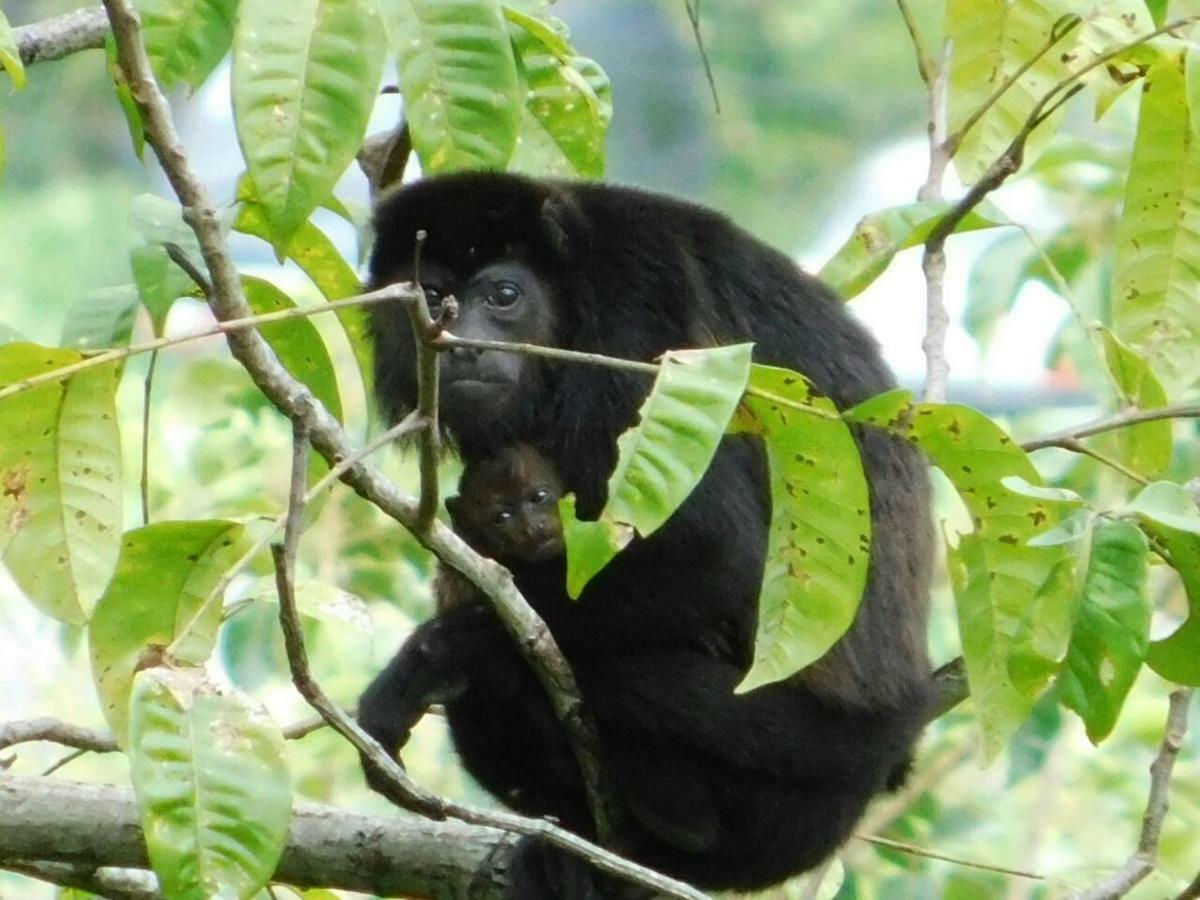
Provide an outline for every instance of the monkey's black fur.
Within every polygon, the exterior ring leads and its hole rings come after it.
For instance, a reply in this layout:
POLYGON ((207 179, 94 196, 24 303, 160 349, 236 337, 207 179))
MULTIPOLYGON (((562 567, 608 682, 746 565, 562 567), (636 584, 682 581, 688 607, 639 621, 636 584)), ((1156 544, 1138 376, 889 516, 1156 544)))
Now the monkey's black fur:
MULTIPOLYGON (((599 727, 605 764, 628 810, 618 848, 635 859, 706 888, 758 888, 820 863, 846 839, 868 800, 903 772, 930 700, 925 628, 931 542, 926 474, 916 451, 878 432, 857 432, 871 490, 872 560, 866 593, 852 629, 821 661, 789 680, 736 696, 733 690, 751 662, 770 505, 763 450, 748 438, 725 438, 706 477, 665 527, 625 549, 574 603, 565 596, 561 561, 514 567, 518 586, 547 622, 573 667, 599 727)), ((422 181, 386 197, 376 212, 377 241, 370 266, 372 286, 410 278, 417 230, 428 232, 421 254, 421 280, 460 300, 459 336, 526 341, 649 361, 666 350, 753 340, 756 361, 799 370, 841 408, 894 386, 875 345, 828 288, 717 213, 672 199, 607 185, 537 181, 501 174, 469 174, 422 181)), ((398 750, 429 703, 442 700, 464 766, 484 785, 520 812, 553 816, 586 835, 590 827, 577 770, 542 691, 489 608, 450 609, 419 628, 361 697, 360 720, 389 750, 398 750)), ((620 432, 633 424, 649 383, 641 377, 593 366, 552 364, 529 357, 460 351, 444 362, 443 424, 469 465, 518 440, 530 443, 550 460, 586 518, 601 510, 620 432)), ((547 846, 525 840, 512 867, 514 899, 621 897, 623 888, 547 846)), ((381 405, 393 420, 412 408, 416 395, 411 331, 402 310, 375 306, 376 388, 381 405)))

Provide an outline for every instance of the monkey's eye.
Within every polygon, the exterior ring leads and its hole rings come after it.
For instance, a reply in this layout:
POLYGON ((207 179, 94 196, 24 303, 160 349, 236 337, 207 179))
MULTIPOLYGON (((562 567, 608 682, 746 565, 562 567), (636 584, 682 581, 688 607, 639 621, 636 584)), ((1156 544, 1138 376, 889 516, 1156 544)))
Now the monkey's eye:
POLYGON ((435 311, 441 307, 444 297, 444 293, 440 288, 430 285, 423 285, 422 287, 426 300, 427 306, 431 311, 435 311))
POLYGON ((493 519, 495 525, 502 526, 508 523, 513 518, 513 513, 511 510, 501 509, 495 515, 493 519))
POLYGON ((497 308, 507 308, 512 306, 522 297, 521 289, 512 281, 497 281, 493 286, 487 298, 487 304, 497 308))
POLYGON ((550 497, 549 491, 545 489, 538 489, 531 494, 530 502, 540 505, 548 501, 550 497))

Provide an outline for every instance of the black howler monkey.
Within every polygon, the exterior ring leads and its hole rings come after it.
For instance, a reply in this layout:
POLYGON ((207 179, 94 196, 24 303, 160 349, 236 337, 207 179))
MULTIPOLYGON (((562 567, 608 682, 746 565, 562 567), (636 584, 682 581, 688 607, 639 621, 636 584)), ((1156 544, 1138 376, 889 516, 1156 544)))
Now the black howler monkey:
MULTIPOLYGON (((734 694, 752 658, 770 507, 764 450, 750 437, 726 437, 701 483, 670 520, 649 538, 635 540, 590 584, 577 602, 567 599, 560 568, 514 563, 516 583, 548 624, 572 666, 599 727, 604 763, 628 809, 619 848, 638 861, 707 888, 761 888, 819 863, 845 840, 869 800, 902 770, 930 703, 925 630, 931 547, 926 473, 917 453, 904 442, 865 428, 856 433, 871 491, 872 555, 866 591, 852 628, 821 660, 789 680, 734 694)), ((535 343, 647 361, 670 349, 753 341, 755 361, 801 371, 841 409, 894 386, 875 344, 827 287, 714 211, 665 197, 603 184, 542 181, 492 172, 431 178, 393 192, 375 210, 377 238, 370 262, 371 286, 411 279, 417 231, 426 231, 419 274, 434 303, 451 292, 458 300, 458 336, 535 343)), ((360 722, 391 751, 398 751, 430 701, 444 701, 452 735, 465 766, 483 785, 522 813, 551 816, 585 835, 590 827, 577 770, 544 695, 490 608, 479 604, 442 613, 416 630, 360 699, 360 722)), ((601 510, 620 432, 632 425, 650 381, 636 374, 506 353, 460 349, 442 355, 442 422, 469 466, 520 440, 549 459, 586 519, 601 510)), ((551 847, 525 839, 511 868, 511 896, 520 900, 612 898, 625 889, 551 847)), ((388 305, 372 310, 378 400, 393 420, 416 404, 413 338, 404 311, 388 305)))
MULTIPOLYGON (((528 444, 515 444, 499 451, 496 455, 466 467, 460 477, 457 496, 446 498, 446 506, 456 533, 478 552, 507 566, 553 562, 562 558, 564 551, 561 522, 557 505, 564 493, 561 481, 548 460, 528 444)), ((481 599, 478 590, 462 576, 446 566, 439 566, 434 579, 434 594, 438 613, 481 599)))

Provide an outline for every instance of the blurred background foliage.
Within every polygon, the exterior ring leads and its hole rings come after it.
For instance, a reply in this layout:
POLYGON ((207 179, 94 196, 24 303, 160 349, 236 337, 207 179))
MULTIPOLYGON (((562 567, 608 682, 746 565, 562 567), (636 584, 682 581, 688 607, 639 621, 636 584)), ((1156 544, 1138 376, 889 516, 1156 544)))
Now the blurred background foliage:
MULTIPOLYGON (((576 47, 601 63, 612 80, 616 108, 609 141, 609 179, 676 193, 720 208, 758 235, 818 265, 865 211, 913 197, 924 175, 925 100, 908 34, 894 5, 870 0, 704 3, 702 28, 721 106, 717 113, 682 2, 562 0, 554 11, 571 26, 576 47)), ((878 804, 863 828, 958 860, 937 859, 854 840, 826 878, 822 895, 849 898, 1041 898, 1063 896, 1123 861, 1135 845, 1147 788, 1147 769, 1162 735, 1167 687, 1145 668, 1112 736, 1096 750, 1076 720, 1047 698, 997 761, 981 769, 969 709, 952 712, 928 731, 911 786, 878 804), (1018 877, 989 867, 1019 869, 1045 878, 1018 877)), ((128 282, 131 197, 163 186, 155 165, 137 163, 99 51, 36 67, 25 92, 0 94, 6 142, 0 206, 0 320, 29 339, 56 344, 69 308, 90 291, 128 282)), ((1063 287, 1019 234, 999 232, 952 241, 950 290, 972 298, 952 339, 981 361, 958 390, 1026 437, 1081 419, 1095 409, 1081 331, 1060 295, 1063 287), (1015 366, 1036 374, 1014 388, 1003 383, 1015 366), (1039 323, 1047 337, 1030 342, 1029 323, 1039 323)), ((284 498, 289 430, 215 340, 190 344, 160 359, 151 447, 151 504, 156 520, 275 511, 284 498)), ((303 563, 310 575, 347 591, 329 615, 308 621, 315 674, 336 699, 349 704, 415 621, 429 614, 429 557, 379 512, 341 491, 332 494, 306 538, 303 563), (362 611, 371 614, 373 634, 362 629, 362 611)), ((1037 223, 1044 246, 1077 298, 1102 306, 1109 279, 1113 220, 1130 145, 1133 110, 1127 97, 1097 126, 1085 110, 1072 110, 1066 134, 1003 199, 1015 216, 1037 223)), ((101 727, 79 630, 53 624, 14 598, 14 586, 0 582, 0 720, 46 714, 101 727)), ((309 717, 288 685, 274 610, 269 604, 237 604, 257 586, 246 578, 222 638, 221 659, 231 680, 261 696, 282 723, 309 717)), ((1200 869, 1200 766, 1193 738, 1180 756, 1161 848, 1161 869, 1130 896, 1156 899, 1200 869)), ((363 789, 353 752, 326 730, 287 745, 297 788, 306 797, 380 809, 386 804, 363 789)), ((404 756, 412 775, 435 790, 489 803, 454 765, 440 720, 426 718, 404 756)), ((890 307, 899 336, 922 331, 920 283, 887 279, 855 308, 890 307)), ((194 98, 180 104, 181 126, 193 136, 228 127, 220 71, 194 98)), ((1088 459, 1043 454, 1044 469, 1058 482, 1104 495, 1107 475, 1088 459)), ((215 140, 198 142, 196 166, 210 181, 228 186, 241 168, 236 148, 215 140)), ((948 585, 937 589, 932 645, 938 662, 959 652, 948 585)), ((75 9, 71 0, 4 0, 13 26, 75 9)), ((123 755, 71 761, 67 777, 125 779, 123 755)), ((37 773, 64 756, 58 747, 21 746, 14 771, 37 773)), ((131 377, 119 394, 123 422, 141 418, 141 378, 131 377)), ((1195 441, 1179 442, 1171 476, 1183 480, 1198 469, 1195 441)), ((49 896, 29 881, 0 877, 0 897, 49 896)), ((416 484, 411 460, 391 454, 379 459, 402 484, 416 484)), ((922 0, 913 6, 935 47, 937 3, 922 0)), ((349 422, 364 421, 362 396, 344 398, 349 422)), ((140 471, 137 442, 125 441, 126 471, 140 471)), ((366 200, 361 175, 351 172, 345 193, 366 200)), ((136 485, 130 483, 126 521, 138 521, 136 485)), ((171 315, 201 321, 201 312, 184 302, 171 315)), ((893 358, 910 358, 917 348, 888 346, 893 358)), ((960 516, 943 488, 945 519, 960 516)), ((801 896, 798 883, 768 896, 801 896)), ((141 356, 128 364, 135 375, 147 365, 141 356)))

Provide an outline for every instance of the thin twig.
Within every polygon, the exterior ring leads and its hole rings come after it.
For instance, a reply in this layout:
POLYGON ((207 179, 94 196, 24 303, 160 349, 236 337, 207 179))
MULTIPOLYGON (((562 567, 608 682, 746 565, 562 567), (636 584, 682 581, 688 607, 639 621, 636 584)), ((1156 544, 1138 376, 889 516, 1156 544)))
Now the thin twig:
POLYGON ((1068 438, 1051 445, 1065 450, 1089 457, 1143 486, 1149 485, 1150 480, 1134 470, 1126 466, 1118 460, 1111 457, 1084 444, 1078 439, 1068 438))
POLYGON ((1200 874, 1197 874, 1196 878, 1181 892, 1173 900, 1197 900, 1200 896, 1200 874))
POLYGON ((972 869, 1044 882, 1051 880, 1041 873, 976 861, 931 850, 907 843, 877 836, 869 836, 857 835, 859 839, 875 845, 899 851, 910 855, 937 860, 972 869))
MULTIPOLYGON (((950 370, 945 347, 950 324, 950 316, 944 300, 944 289, 946 262, 943 244, 927 241, 923 250, 922 269, 926 284, 926 325, 921 347, 927 360, 922 399, 939 403, 946 398, 950 370)), ((940 61, 928 80, 928 133, 929 161, 926 179, 917 195, 919 201, 940 200, 943 196, 943 184, 950 157, 946 150, 947 98, 952 42, 946 41, 940 61)))
POLYGON ((936 76, 936 73, 932 58, 927 49, 907 0, 897 0, 898 7, 911 39, 914 49, 919 73, 922 80, 928 87, 936 76))
POLYGON ((440 431, 438 425, 439 393, 439 352, 432 344, 441 331, 441 325, 431 319, 420 273, 421 250, 427 236, 424 231, 418 231, 414 249, 413 280, 420 299, 405 305, 413 332, 416 357, 418 398, 417 413, 426 424, 419 437, 420 494, 416 527, 423 532, 436 519, 439 503, 439 487, 440 431))
POLYGON ((0 389, 0 400, 45 384, 66 380, 81 372, 173 346, 220 335, 230 336, 256 328, 261 325, 311 316, 350 307, 405 300, 416 295, 407 284, 397 283, 363 294, 310 307, 297 307, 256 315, 251 314, 219 321, 210 328, 180 336, 160 338, 122 348, 102 352, 84 359, 79 362, 11 383, 0 389))
POLYGON ((143 525, 150 525, 149 498, 149 468, 151 405, 154 374, 159 356, 159 351, 155 350, 150 353, 148 366, 143 385, 143 396, 141 450, 140 495, 143 525))
POLYGON ((1169 419, 1185 419, 1200 418, 1200 404, 1178 404, 1148 410, 1132 409, 1067 428, 1043 437, 1022 442, 1021 448, 1027 452, 1047 447, 1060 446, 1063 442, 1087 437, 1147 422, 1169 419))
POLYGON ((720 97, 716 86, 712 68, 700 28, 700 0, 683 0, 691 26, 694 38, 714 103, 715 112, 719 115, 721 111, 720 97))
POLYGON ((102 753, 114 752, 119 749, 114 738, 108 733, 67 723, 51 717, 41 717, 33 719, 17 720, 0 723, 0 749, 4 749, 23 743, 38 741, 46 741, 81 750, 102 753))
POLYGON ((1168 808, 1168 797, 1170 782, 1177 756, 1185 738, 1188 724, 1188 714, 1193 692, 1192 688, 1178 688, 1170 693, 1168 715, 1163 738, 1158 752, 1150 767, 1151 783, 1137 848, 1121 868, 1095 886, 1075 896, 1075 900, 1114 900, 1125 895, 1154 870, 1162 827, 1168 808))

